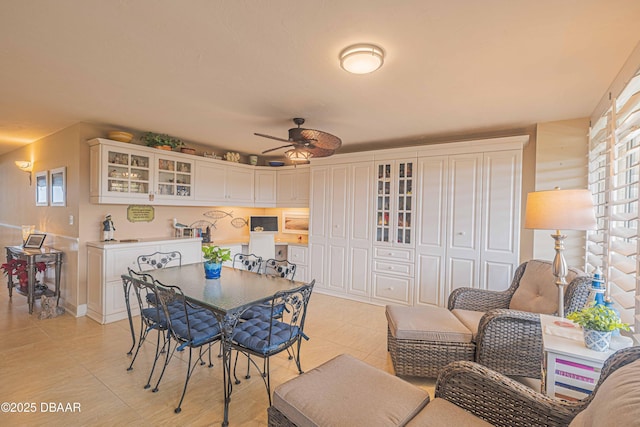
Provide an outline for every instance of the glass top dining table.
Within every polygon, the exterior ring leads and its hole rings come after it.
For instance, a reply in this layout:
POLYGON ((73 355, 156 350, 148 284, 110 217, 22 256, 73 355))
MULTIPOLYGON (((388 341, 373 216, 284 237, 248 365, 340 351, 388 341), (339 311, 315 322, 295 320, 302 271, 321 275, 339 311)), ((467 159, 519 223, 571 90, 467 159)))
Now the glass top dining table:
POLYGON ((155 280, 164 285, 179 286, 188 301, 192 303, 209 309, 216 315, 222 326, 223 334, 223 364, 225 372, 224 379, 224 393, 225 399, 223 426, 228 426, 228 410, 232 388, 230 362, 231 349, 230 342, 233 331, 239 316, 247 307, 271 300, 274 294, 278 292, 295 288, 305 284, 276 276, 257 273, 223 266, 220 279, 205 279, 203 263, 191 264, 146 271, 155 280))

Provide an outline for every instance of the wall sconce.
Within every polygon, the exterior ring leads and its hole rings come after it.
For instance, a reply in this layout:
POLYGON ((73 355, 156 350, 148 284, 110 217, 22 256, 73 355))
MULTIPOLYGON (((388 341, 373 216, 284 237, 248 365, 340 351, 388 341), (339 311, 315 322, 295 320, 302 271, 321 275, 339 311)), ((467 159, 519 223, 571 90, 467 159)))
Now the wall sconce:
POLYGON ((15 165, 21 170, 28 173, 29 175, 29 185, 31 186, 32 182, 32 178, 31 173, 33 169, 33 163, 29 161, 23 161, 17 160, 19 161, 15 161, 15 165))

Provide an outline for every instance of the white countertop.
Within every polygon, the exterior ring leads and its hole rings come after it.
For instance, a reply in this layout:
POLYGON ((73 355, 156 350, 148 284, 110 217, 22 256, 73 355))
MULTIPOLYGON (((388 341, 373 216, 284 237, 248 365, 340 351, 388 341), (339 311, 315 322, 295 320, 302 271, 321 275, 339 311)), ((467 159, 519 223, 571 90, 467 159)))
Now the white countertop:
POLYGON ((158 237, 154 238, 125 239, 122 240, 110 241, 99 241, 87 242, 87 245, 98 248, 115 247, 122 247, 129 246, 137 244, 146 244, 165 243, 169 243, 178 241, 185 242, 200 242, 202 238, 186 237, 177 238, 175 237, 158 237))

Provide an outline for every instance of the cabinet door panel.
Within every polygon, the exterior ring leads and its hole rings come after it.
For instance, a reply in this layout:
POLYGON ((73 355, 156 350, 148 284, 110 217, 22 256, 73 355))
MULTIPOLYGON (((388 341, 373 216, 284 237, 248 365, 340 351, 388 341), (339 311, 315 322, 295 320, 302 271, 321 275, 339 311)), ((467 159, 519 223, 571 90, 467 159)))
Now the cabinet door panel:
POLYGON ((310 264, 309 262, 310 272, 310 277, 316 280, 316 285, 320 288, 326 288, 325 275, 326 260, 325 255, 326 246, 322 243, 309 242, 309 246, 310 264))
POLYGON ((482 263, 482 276, 481 278, 482 288, 495 291, 501 291, 505 290, 510 286, 514 271, 514 265, 509 262, 495 262, 490 261, 482 263))
POLYGON ((437 305, 442 306, 446 305, 446 298, 449 296, 444 294, 443 290, 444 286, 444 271, 445 263, 444 256, 424 254, 418 254, 418 275, 416 295, 416 304, 421 305, 437 305))
POLYGON ((329 280, 328 285, 330 289, 337 290, 345 290, 345 283, 347 267, 346 263, 347 261, 347 256, 346 247, 342 246, 335 246, 330 244, 328 248, 329 261, 327 266, 328 270, 327 273, 329 280))
POLYGON ((350 220, 350 239, 351 243, 360 242, 370 247, 371 225, 372 214, 370 213, 373 205, 372 197, 373 167, 373 163, 353 164, 351 175, 351 186, 350 207, 351 211, 350 220))
POLYGON ((446 294, 448 295, 455 289, 462 287, 477 287, 478 279, 478 263, 471 259, 467 259, 449 258, 449 268, 447 274, 447 285, 446 294))
POLYGON ((521 201, 521 152, 517 150, 499 152, 485 153, 483 163, 483 203, 482 238, 483 246, 481 256, 481 281, 480 286, 487 289, 502 290, 508 288, 511 278, 511 274, 501 284, 496 276, 504 276, 507 271, 511 272, 519 260, 520 209, 521 201), (496 268, 501 273, 495 273, 496 268))
POLYGON ((350 250, 349 268, 350 266, 349 289, 349 293, 364 296, 368 295, 370 252, 367 248, 352 248, 350 250))
POLYGON ((225 201, 226 187, 226 168, 223 166, 218 164, 202 162, 196 162, 196 181, 200 184, 196 186, 195 191, 196 200, 207 202, 217 202, 224 203, 225 201))
POLYGON ((449 184, 450 192, 449 197, 450 201, 449 206, 451 223, 449 228, 450 232, 449 241, 449 248, 478 251, 478 236, 480 189, 481 182, 480 167, 481 155, 451 156, 449 166, 449 184))
POLYGON ((253 170, 239 167, 229 166, 227 169, 227 178, 226 182, 227 192, 227 200, 235 204, 244 205, 252 205, 254 198, 254 181, 253 170))
POLYGON ((329 206, 329 237, 330 241, 339 240, 346 243, 347 235, 347 218, 349 214, 348 203, 349 192, 348 191, 348 166, 338 166, 330 168, 330 198, 331 202, 329 206))
POLYGON ((310 207, 310 239, 317 238, 322 239, 326 238, 327 220, 326 205, 331 202, 328 198, 327 187, 327 180, 328 168, 313 168, 312 174, 311 189, 312 195, 310 207))
POLYGON ((260 170, 256 170, 254 176, 255 206, 275 207, 276 203, 276 171, 260 170))

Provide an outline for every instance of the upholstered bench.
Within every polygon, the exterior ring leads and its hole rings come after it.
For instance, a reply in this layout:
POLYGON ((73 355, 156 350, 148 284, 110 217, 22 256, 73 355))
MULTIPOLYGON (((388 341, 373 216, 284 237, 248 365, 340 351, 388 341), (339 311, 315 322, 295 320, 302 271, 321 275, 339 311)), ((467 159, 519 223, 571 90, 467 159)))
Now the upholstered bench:
POLYGON ((472 341, 472 333, 455 315, 445 308, 437 307, 418 307, 386 306, 386 315, 388 322, 388 345, 396 375, 402 375, 432 377, 437 377, 442 368, 451 362, 462 360, 474 361, 475 345, 472 341))
POLYGON ((429 396, 427 392, 383 371, 379 370, 349 355, 343 354, 279 386, 274 390, 272 407, 269 408, 269 426, 405 426, 429 401, 429 396))

